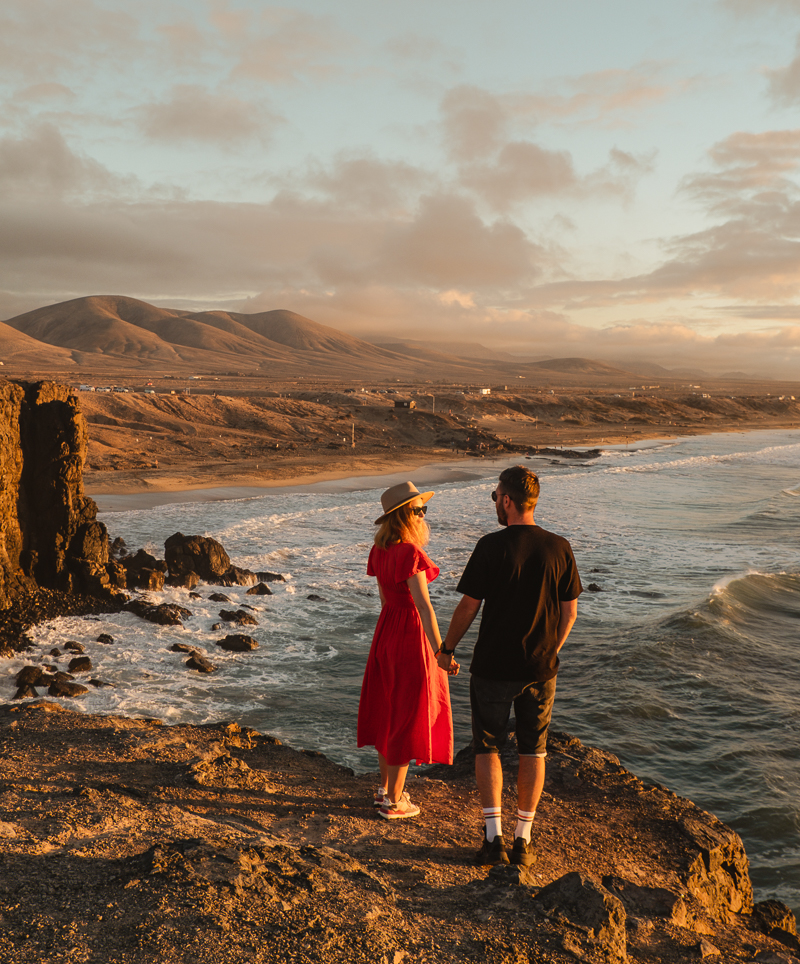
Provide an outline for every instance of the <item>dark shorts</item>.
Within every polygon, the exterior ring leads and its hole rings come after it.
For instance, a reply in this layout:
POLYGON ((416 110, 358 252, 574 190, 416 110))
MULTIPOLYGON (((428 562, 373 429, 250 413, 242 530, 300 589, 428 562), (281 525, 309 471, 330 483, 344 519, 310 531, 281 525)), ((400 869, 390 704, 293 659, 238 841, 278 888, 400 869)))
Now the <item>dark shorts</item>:
POLYGON ((516 736, 520 756, 545 757, 548 731, 550 723, 556 688, 556 678, 543 682, 531 682, 489 680, 472 675, 470 685, 473 739, 476 754, 487 753, 498 753, 506 742, 511 709, 513 703, 516 720, 516 736))

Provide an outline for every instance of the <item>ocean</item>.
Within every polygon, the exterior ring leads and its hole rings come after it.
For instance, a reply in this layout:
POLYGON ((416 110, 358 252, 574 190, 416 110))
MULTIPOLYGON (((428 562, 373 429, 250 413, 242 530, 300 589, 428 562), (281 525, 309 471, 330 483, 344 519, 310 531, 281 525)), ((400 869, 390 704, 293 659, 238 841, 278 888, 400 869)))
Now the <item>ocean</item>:
MULTIPOLYGON (((597 459, 532 458, 526 461, 543 481, 536 522, 570 539, 584 583, 576 625, 563 652, 553 727, 611 751, 639 777, 665 784, 733 826, 744 839, 757 898, 778 897, 800 913, 800 645, 800 431, 703 436, 609 448, 597 459)), ((112 536, 162 556, 164 539, 176 531, 209 535, 221 541, 237 566, 285 573, 286 583, 272 583, 273 596, 247 597, 246 590, 201 586, 202 599, 192 600, 184 589, 154 595, 192 610, 184 628, 157 627, 126 613, 97 618, 60 618, 34 630, 35 652, 0 664, 0 673, 10 677, 28 661, 53 662, 48 652, 71 638, 83 644, 94 665, 93 675, 112 684, 70 704, 87 712, 159 717, 169 723, 234 720, 362 771, 376 769, 374 751, 355 748, 357 704, 363 667, 380 606, 376 586, 364 573, 382 489, 401 477, 355 479, 215 501, 179 501, 143 509, 101 512, 112 536), (258 651, 232 655, 216 648, 220 605, 206 598, 214 590, 226 593, 233 606, 252 605, 260 626, 246 629, 260 642, 258 651), (219 669, 212 675, 193 674, 170 648, 177 641, 204 649, 219 669), (116 638, 110 647, 95 642, 102 631, 116 638)), ((442 571, 430 591, 443 633, 457 600, 457 581, 476 539, 497 525, 490 496, 499 471, 515 459, 437 468, 435 485, 423 469, 409 474, 418 487, 437 489, 426 516, 432 532, 428 552, 442 571)), ((451 682, 457 749, 469 742, 468 673, 451 682)), ((459 647, 459 659, 467 669, 474 628, 459 647)), ((99 497, 100 508, 125 501, 99 497)))

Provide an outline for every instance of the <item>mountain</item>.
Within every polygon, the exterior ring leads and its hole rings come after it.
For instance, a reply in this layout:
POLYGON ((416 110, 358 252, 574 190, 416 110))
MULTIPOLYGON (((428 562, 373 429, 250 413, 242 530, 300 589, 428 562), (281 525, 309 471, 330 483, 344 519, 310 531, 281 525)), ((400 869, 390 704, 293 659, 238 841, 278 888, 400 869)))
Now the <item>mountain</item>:
POLYGON ((49 346, 26 334, 17 330, 6 323, 0 322, 0 360, 5 365, 11 363, 28 366, 34 369, 39 368, 56 368, 60 369, 74 367, 74 361, 70 351, 60 348, 49 346))
POLYGON ((528 363, 526 367, 533 370, 549 371, 567 374, 579 374, 604 375, 616 377, 630 376, 631 372, 603 363, 580 357, 567 357, 550 359, 543 361, 528 363))
MULTIPOLYGON (((159 308, 133 298, 118 296, 91 296, 37 309, 8 320, 2 328, 27 343, 65 351, 52 357, 61 365, 78 363, 84 365, 124 361, 132 367, 159 365, 181 369, 219 370, 226 368, 258 370, 275 364, 302 370, 309 365, 333 373, 343 364, 342 374, 346 375, 354 360, 360 366, 371 361, 380 367, 395 368, 400 360, 390 352, 283 309, 249 315, 222 311, 194 312, 159 308)), ((4 339, 11 344, 11 334, 4 339)))

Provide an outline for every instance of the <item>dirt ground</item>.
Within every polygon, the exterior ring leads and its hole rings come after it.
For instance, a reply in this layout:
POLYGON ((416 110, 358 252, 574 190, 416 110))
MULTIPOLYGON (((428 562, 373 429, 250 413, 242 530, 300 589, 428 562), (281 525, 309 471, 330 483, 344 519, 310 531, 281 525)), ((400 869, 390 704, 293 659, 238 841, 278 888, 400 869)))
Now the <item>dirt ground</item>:
MULTIPOLYGON (((584 746, 566 734, 552 734, 547 783, 535 824, 536 864, 531 868, 477 866, 473 860, 483 825, 468 751, 452 767, 433 768, 409 781, 410 794, 423 810, 417 820, 384 821, 372 809, 375 775, 358 776, 317 753, 294 750, 271 737, 230 724, 165 726, 155 720, 89 716, 48 700, 0 706, 0 962, 85 962, 108 964, 255 962, 410 962, 483 961, 489 964, 627 960, 635 964, 692 962, 708 954, 721 961, 793 962, 797 950, 786 932, 781 943, 766 936, 749 910, 749 881, 740 840, 730 829, 662 787, 644 784, 603 751, 584 746), (576 907, 562 892, 548 899, 545 887, 559 881, 584 895, 576 907)), ((514 753, 505 758, 505 821, 515 812, 514 753)))

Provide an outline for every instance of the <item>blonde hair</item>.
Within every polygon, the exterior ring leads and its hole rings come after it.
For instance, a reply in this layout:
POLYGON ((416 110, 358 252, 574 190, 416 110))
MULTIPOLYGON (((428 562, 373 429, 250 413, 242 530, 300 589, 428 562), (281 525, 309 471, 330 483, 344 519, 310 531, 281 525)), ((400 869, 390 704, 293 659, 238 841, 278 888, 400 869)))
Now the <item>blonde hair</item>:
POLYGON ((430 535, 429 527, 422 516, 415 515, 409 503, 389 513, 386 519, 382 522, 374 538, 374 545, 385 549, 392 545, 400 543, 412 543, 421 547, 427 545, 430 535))

